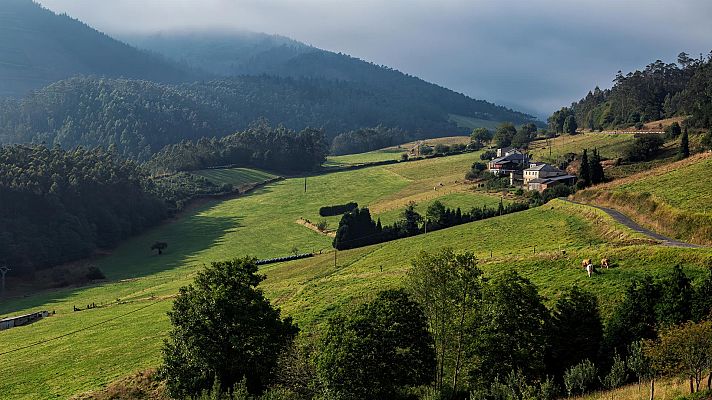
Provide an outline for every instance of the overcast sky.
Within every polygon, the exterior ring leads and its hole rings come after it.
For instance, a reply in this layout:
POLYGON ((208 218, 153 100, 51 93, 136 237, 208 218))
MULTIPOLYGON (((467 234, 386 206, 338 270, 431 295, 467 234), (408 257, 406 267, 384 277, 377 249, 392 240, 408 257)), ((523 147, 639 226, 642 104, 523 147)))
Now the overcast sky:
POLYGON ((64 12, 110 34, 180 30, 247 30, 284 35, 324 49, 346 53, 379 64, 387 65, 469 95, 543 116, 582 97, 595 86, 609 87, 616 71, 639 68, 657 59, 672 63, 681 50, 696 55, 712 50, 712 1, 706 0, 484 0, 363 0, 359 1, 315 0, 39 0, 41 4, 57 12, 64 12))

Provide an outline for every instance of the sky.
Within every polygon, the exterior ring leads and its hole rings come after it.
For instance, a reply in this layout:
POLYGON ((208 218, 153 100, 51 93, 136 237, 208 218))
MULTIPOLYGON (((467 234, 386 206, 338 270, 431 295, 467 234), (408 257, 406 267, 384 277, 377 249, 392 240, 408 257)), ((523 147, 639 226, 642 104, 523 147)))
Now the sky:
POLYGON ((44 6, 57 12, 64 12, 110 35, 180 31, 252 31, 283 35, 323 49, 345 53, 381 65, 386 65, 479 99, 487 100, 544 118, 553 111, 579 99, 596 86, 603 88, 610 87, 615 73, 640 68, 658 59, 673 63, 682 50, 696 57, 712 49, 712 0, 356 0, 352 1, 330 0, 38 0, 44 6))

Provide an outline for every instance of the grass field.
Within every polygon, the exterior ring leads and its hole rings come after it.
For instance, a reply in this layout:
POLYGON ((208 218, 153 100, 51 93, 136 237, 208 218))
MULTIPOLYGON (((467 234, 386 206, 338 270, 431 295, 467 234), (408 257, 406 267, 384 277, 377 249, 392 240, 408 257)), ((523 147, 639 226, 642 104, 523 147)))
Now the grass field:
POLYGON ((275 178, 277 176, 263 171, 245 168, 229 168, 227 169, 211 169, 201 170, 193 172, 194 175, 201 176, 218 185, 231 184, 235 187, 257 183, 275 178))
POLYGON ((712 166, 712 153, 701 153, 684 160, 665 164, 633 175, 591 188, 576 194, 577 199, 601 205, 617 208, 635 219, 640 223, 660 232, 676 238, 702 244, 712 244, 712 205, 709 201, 712 196, 712 189, 707 181, 707 174, 712 166))
POLYGON ((326 167, 336 167, 354 165, 393 160, 400 160, 403 153, 406 153, 416 145, 421 144, 432 146, 439 144, 451 145, 456 144, 467 144, 471 139, 467 136, 453 136, 447 137, 428 139, 405 143, 397 146, 393 146, 364 153, 352 154, 327 157, 326 167))
MULTIPOLYGON (((262 258, 289 254, 295 246, 303 252, 330 248, 331 239, 294 223, 298 217, 318 220, 318 208, 324 205, 355 201, 371 207, 376 215, 392 212, 410 199, 419 199, 421 204, 439 197, 451 207, 491 199, 485 194, 473 194, 461 181, 464 173, 479 155, 475 153, 308 177, 308 192, 304 192, 303 179, 289 179, 269 185, 241 198, 203 203, 178 220, 171 221, 122 244, 108 256, 95 261, 109 281, 92 287, 63 289, 1 302, 0 315, 17 314, 32 310, 55 310, 57 314, 35 324, 0 332, 0 393, 11 398, 38 399, 64 397, 99 387, 132 372, 157 366, 160 362, 160 346, 169 326, 166 314, 179 287, 188 284, 203 263, 246 255, 262 258), (169 242, 169 249, 162 257, 151 253, 148 246, 157 240, 169 242), (96 309, 72 312, 73 305, 82 308, 96 302, 96 309), (433 190, 441 182, 443 189, 433 190)), ((450 247, 475 251, 488 274, 496 275, 509 268, 515 268, 538 284, 551 302, 562 289, 576 283, 599 294, 606 312, 618 300, 627 281, 648 272, 657 273, 676 263, 696 275, 711 258, 710 250, 675 249, 636 244, 642 239, 592 208, 555 201, 547 206, 396 241, 338 253, 336 267, 332 251, 314 258, 263 267, 267 279, 263 286, 266 294, 308 331, 338 308, 374 295, 378 290, 399 285, 412 257, 419 251, 450 247), (595 279, 587 279, 578 266, 581 257, 603 257, 611 257, 618 266, 595 279)))
POLYGON ((624 147, 634 139, 632 134, 585 133, 571 136, 569 135, 560 136, 556 138, 548 140, 538 140, 530 144, 530 151, 536 160, 540 160, 550 162, 556 162, 564 155, 568 153, 581 153, 583 149, 589 149, 589 151, 597 148, 602 157, 611 159, 619 157, 622 155, 624 147))

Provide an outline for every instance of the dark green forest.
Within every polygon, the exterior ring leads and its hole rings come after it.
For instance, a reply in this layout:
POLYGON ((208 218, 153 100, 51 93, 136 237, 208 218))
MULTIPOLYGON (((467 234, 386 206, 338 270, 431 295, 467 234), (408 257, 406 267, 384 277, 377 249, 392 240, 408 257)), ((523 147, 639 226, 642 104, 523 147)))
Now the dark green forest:
POLYGON ((167 214, 167 204, 153 193, 151 182, 135 162, 123 160, 113 153, 99 149, 88 150, 80 148, 68 152, 57 147, 19 145, 0 147, 0 261, 13 265, 13 274, 31 274, 37 269, 88 256, 96 249, 110 247, 120 240, 137 233, 165 218, 167 214))
POLYGON ((197 79, 197 75, 162 57, 139 50, 99 32, 83 23, 66 15, 58 15, 29 0, 2 0, 0 4, 0 74, 0 97, 7 96, 19 97, 56 81, 81 74, 146 79, 162 82, 191 81, 197 79))
POLYGON ((177 144, 169 145, 153 156, 147 164, 148 168, 154 172, 187 171, 222 166, 252 166, 282 172, 298 172, 315 170, 326 160, 327 144, 323 131, 309 128, 296 132, 281 126, 273 127, 263 118, 250 125, 248 129, 220 138, 202 138, 196 141, 184 140, 177 144))
POLYGON ((559 133, 567 131, 566 120, 568 116, 573 115, 578 126, 587 129, 610 129, 634 126, 640 127, 643 123, 676 116, 691 116, 688 122, 691 126, 707 128, 712 125, 712 53, 695 59, 684 53, 679 54, 677 62, 667 64, 659 60, 646 66, 644 70, 637 70, 624 75, 619 71, 614 80, 614 86, 610 89, 601 90, 598 86, 579 101, 554 113, 549 119, 550 129, 559 133))
MULTIPOLYGON (((252 122, 262 117, 291 129, 300 130, 309 127, 322 128, 331 138, 338 133, 379 125, 395 127, 422 137, 465 132, 448 121, 448 114, 454 110, 445 103, 412 96, 403 96, 384 87, 368 87, 352 82, 303 78, 295 79, 261 75, 174 86, 134 80, 93 78, 74 78, 58 82, 23 99, 0 101, 0 143, 43 143, 70 148, 78 146, 115 146, 119 155, 144 161, 168 144, 214 136, 222 137, 247 128, 252 122)), ((511 113, 513 120, 520 120, 525 117, 511 113)))

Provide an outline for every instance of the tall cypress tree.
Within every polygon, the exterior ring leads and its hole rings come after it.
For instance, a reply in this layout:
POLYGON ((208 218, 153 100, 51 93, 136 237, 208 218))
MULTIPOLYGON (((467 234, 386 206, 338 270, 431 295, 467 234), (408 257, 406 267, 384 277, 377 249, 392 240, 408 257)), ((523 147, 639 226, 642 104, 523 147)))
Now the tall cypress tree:
POLYGON ((682 159, 689 157, 690 153, 689 146, 689 141, 688 130, 686 126, 681 136, 679 154, 679 158, 682 159))
POLYGON ((590 184, 597 184, 603 182, 605 179, 603 168, 601 164, 601 158, 599 153, 597 149, 592 150, 592 155, 589 161, 590 184))
POLYGON ((579 171, 579 180, 583 182, 585 186, 589 186, 591 183, 591 174, 589 161, 587 151, 585 148, 581 157, 581 163, 579 171))

